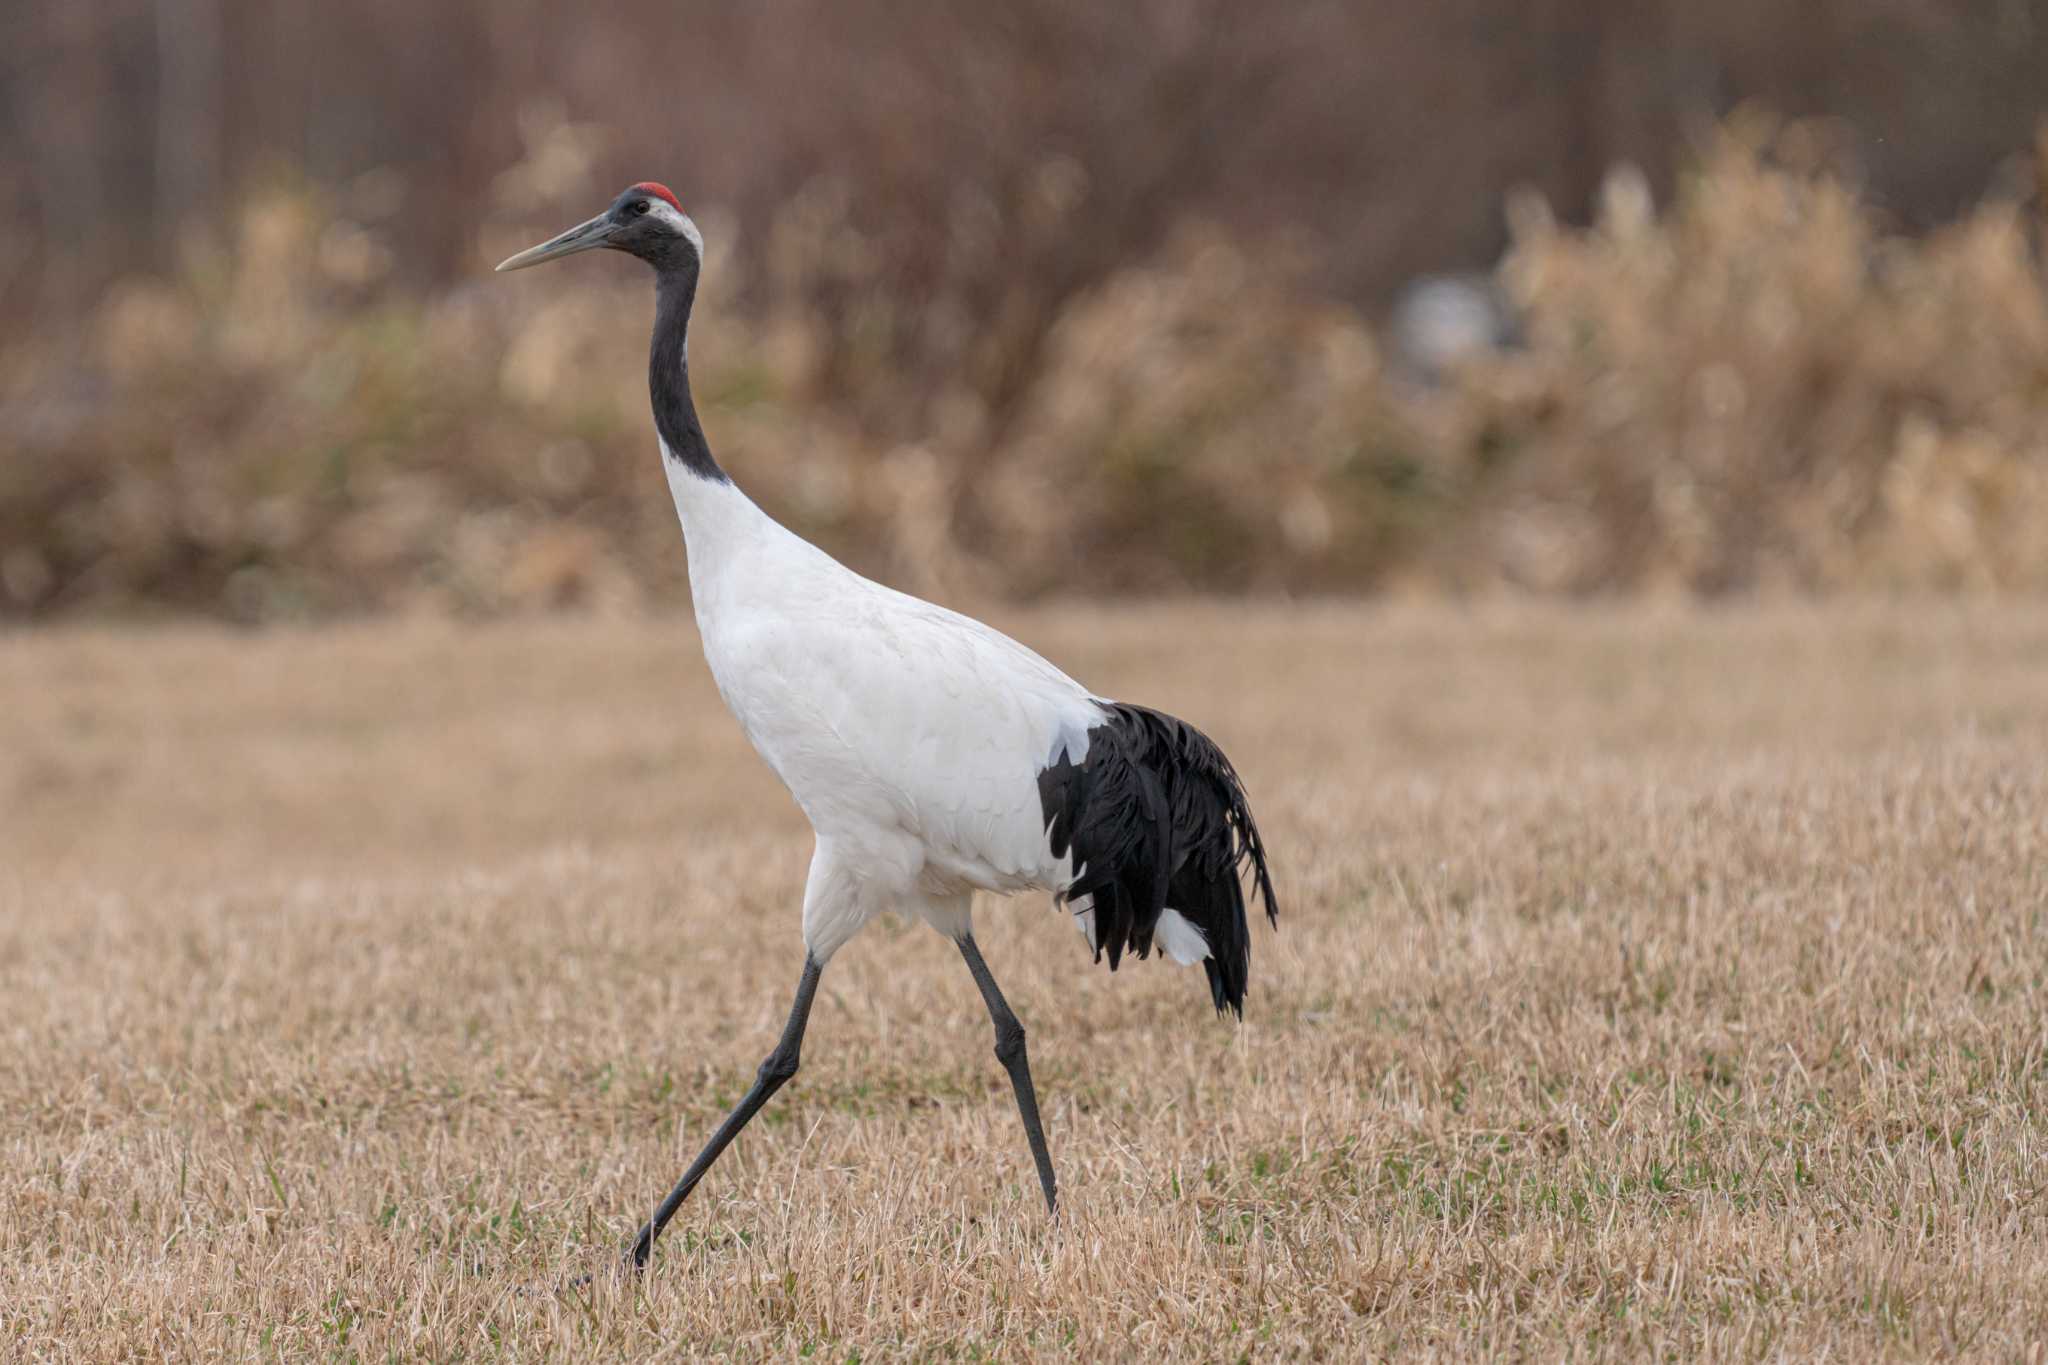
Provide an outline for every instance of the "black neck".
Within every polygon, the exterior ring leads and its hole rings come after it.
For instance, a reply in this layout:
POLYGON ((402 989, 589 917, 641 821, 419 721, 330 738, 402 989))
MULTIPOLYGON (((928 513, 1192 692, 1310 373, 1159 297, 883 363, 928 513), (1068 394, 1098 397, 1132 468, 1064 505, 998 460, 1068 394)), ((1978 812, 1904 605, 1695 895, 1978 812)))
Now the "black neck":
POLYGON ((730 481, 711 453, 694 406, 688 378, 687 331, 698 278, 698 266, 694 261, 684 267, 657 271, 657 307, 650 350, 649 383, 655 424, 669 456, 694 475, 720 483, 730 481))

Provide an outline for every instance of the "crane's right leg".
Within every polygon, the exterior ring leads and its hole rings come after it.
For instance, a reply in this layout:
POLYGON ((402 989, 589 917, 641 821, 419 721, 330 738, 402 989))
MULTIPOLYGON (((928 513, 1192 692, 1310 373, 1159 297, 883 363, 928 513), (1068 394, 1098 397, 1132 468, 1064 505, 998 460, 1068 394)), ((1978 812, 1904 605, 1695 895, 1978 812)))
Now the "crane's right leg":
POLYGON ((705 1147, 640 1232, 630 1250, 630 1260, 635 1269, 643 1268, 650 1258, 653 1244, 705 1173, 762 1106, 798 1070, 801 1045, 822 968, 808 951, 789 1019, 775 1049, 760 1066, 754 1085, 710 1138, 705 1147))
POLYGON ((1046 1143, 1027 1057, 1024 1029, 1003 997, 970 932, 964 932, 955 940, 989 1011, 996 1035, 996 1054, 1011 1079, 1020 1114, 1049 1213, 1057 1213, 1055 1178, 1046 1143))

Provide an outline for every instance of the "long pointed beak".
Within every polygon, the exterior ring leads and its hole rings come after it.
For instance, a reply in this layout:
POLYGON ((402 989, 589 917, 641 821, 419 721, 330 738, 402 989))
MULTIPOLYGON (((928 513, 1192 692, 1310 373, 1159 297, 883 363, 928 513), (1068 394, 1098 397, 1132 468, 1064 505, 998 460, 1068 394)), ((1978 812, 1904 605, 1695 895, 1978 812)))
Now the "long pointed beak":
POLYGON ((496 266, 497 273, 516 270, 605 245, 615 226, 605 215, 599 215, 561 234, 555 238, 516 254, 496 266))

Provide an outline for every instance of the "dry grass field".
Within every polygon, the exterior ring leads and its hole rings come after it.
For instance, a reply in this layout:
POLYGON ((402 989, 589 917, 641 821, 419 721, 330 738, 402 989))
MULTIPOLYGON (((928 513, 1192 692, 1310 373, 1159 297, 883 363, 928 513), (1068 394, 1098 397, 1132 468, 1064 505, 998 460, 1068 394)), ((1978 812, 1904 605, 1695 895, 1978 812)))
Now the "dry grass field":
POLYGON ((1047 1221, 983 1009, 953 949, 921 927, 881 922, 829 966, 799 1076, 705 1181, 640 1283, 612 1274, 613 1257, 771 1047, 797 973, 805 827, 717 702, 687 622, 574 620, 469 628, 407 623, 265 633, 73 629, 0 638, 0 1357, 28 1359, 789 1357, 883 1359, 1607 1357, 2041 1359, 2048 1319, 2048 615, 2032 607, 1934 606, 1832 609, 1117 608, 1011 614, 1003 623, 1097 686, 1193 716, 1240 760, 1277 863, 1283 924, 1255 931, 1253 992, 1242 1028, 1214 1018, 1199 973, 1138 962, 1111 976, 1041 899, 981 909, 983 947, 1028 1029, 1066 1208, 1047 1221))

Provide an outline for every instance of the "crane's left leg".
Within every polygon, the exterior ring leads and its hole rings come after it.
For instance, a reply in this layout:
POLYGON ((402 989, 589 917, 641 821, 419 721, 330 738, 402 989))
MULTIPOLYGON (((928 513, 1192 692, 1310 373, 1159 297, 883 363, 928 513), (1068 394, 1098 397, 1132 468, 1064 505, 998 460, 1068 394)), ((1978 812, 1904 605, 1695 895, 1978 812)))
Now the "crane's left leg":
POLYGON ((995 1052, 1011 1079, 1020 1113, 1049 1212, 1056 1212, 1055 1180, 1040 1119, 1034 1086, 1029 1071, 1024 1030, 1002 995, 970 933, 961 934, 956 941, 987 1006, 995 1031, 995 1052))
POLYGON ((644 1268, 651 1255, 652 1245, 702 1177, 740 1131, 776 1091, 798 1072, 802 1040, 821 972, 820 964, 808 953, 789 1019, 776 1047, 760 1066, 754 1085, 724 1121, 639 1234, 628 1255, 635 1269, 644 1268))

